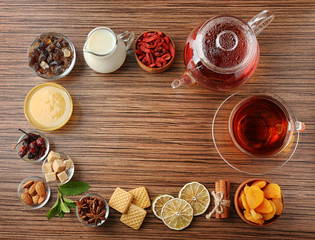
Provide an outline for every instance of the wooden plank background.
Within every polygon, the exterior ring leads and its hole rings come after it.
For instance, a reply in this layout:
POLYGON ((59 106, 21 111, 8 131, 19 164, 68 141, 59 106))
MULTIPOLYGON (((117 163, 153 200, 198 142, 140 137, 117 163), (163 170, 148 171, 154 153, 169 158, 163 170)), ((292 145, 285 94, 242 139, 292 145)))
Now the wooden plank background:
POLYGON ((314 126, 315 112, 315 4, 313 0, 297 1, 236 1, 187 1, 183 0, 167 1, 60 1, 2 0, 0 4, 0 117, 1 124, 0 135, 1 152, 0 157, 0 238, 5 239, 107 239, 246 239, 261 238, 284 239, 314 239, 315 235, 315 171, 314 150, 315 130, 314 126), (66 214, 63 219, 55 218, 47 220, 45 215, 54 202, 58 190, 53 187, 52 198, 46 206, 39 210, 27 210, 19 203, 16 190, 20 181, 26 177, 41 174, 41 165, 27 163, 19 159, 13 147, 20 135, 16 128, 34 129, 24 117, 23 108, 24 98, 31 88, 46 81, 34 75, 27 65, 27 49, 35 37, 44 32, 53 31, 60 32, 71 39, 77 49, 77 62, 72 72, 65 78, 55 81, 65 87, 73 97, 74 109, 71 121, 62 129, 46 133, 54 150, 65 152, 73 158, 76 169, 74 179, 88 182, 92 187, 89 191, 98 193, 108 200, 115 188, 119 186, 128 190, 145 184, 152 200, 159 193, 170 193, 176 195, 184 184, 191 181, 198 181, 204 184, 209 190, 213 190, 215 181, 219 179, 231 180, 231 190, 233 194, 239 184, 252 176, 239 173, 232 169, 221 160, 214 147, 211 134, 211 123, 216 109, 229 93, 212 92, 197 86, 192 88, 184 87, 174 90, 170 87, 170 83, 184 72, 183 53, 185 41, 191 30, 199 23, 211 17, 222 14, 231 14, 248 21, 262 9, 270 9, 276 16, 271 25, 258 36, 261 50, 261 58, 255 74, 243 88, 262 88, 274 90, 288 102, 300 120, 306 122, 306 131, 301 134, 301 140, 295 155, 289 163, 279 170, 264 177, 281 185, 285 201, 285 208, 282 216, 275 224, 262 228, 250 226, 240 220, 232 206, 230 219, 206 221, 204 215, 194 218, 191 226, 180 232, 170 230, 149 211, 140 231, 135 231, 119 222, 120 214, 111 209, 108 222, 98 228, 88 228, 79 223, 74 213, 66 214), (154 75, 142 71, 138 66, 130 49, 125 64, 117 71, 111 74, 98 74, 89 69, 83 60, 82 48, 89 30, 99 26, 108 26, 118 33, 128 29, 138 35, 144 31, 154 29, 164 31, 175 40, 177 54, 174 65, 164 73, 154 75))

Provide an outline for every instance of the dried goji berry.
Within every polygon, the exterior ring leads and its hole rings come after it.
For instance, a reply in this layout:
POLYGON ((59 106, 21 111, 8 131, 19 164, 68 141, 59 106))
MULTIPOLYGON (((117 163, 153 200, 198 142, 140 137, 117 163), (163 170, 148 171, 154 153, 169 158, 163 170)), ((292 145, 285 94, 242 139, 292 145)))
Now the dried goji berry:
POLYGON ((135 53, 142 62, 144 64, 150 67, 161 67, 166 65, 171 59, 175 57, 175 50, 174 46, 170 40, 164 33, 159 31, 153 32, 147 32, 138 38, 136 45, 135 53))

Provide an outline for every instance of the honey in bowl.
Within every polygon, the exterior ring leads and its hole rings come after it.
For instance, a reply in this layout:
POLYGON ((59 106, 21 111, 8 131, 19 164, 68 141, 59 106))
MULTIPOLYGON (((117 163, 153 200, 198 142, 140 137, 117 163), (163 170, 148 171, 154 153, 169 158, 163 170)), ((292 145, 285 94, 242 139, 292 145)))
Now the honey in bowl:
POLYGON ((35 127, 39 129, 48 131, 57 129, 63 126, 67 123, 71 116, 73 107, 71 97, 65 88, 58 84, 52 83, 45 83, 37 86, 32 89, 27 96, 25 100, 24 107, 25 116, 31 124, 35 127))

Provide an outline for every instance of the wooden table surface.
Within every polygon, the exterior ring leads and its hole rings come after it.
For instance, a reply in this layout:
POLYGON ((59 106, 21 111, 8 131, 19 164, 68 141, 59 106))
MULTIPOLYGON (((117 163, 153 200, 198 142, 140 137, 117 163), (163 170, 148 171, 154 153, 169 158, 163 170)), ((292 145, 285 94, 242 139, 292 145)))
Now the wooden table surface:
MULTIPOLYGON (((314 157, 315 129, 314 125, 315 113, 315 4, 314 0, 294 1, 201 1, 91 1, 5 0, 0 2, 0 118, 1 122, 0 137, 1 150, 0 159, 0 239, 7 239, 105 239, 240 239, 266 238, 279 239, 310 239, 315 237, 315 164, 314 157), (238 185, 253 176, 237 172, 221 160, 214 147, 211 134, 211 124, 216 109, 230 93, 213 92, 197 86, 172 89, 169 84, 183 73, 185 68, 182 55, 186 39, 192 29, 207 18, 222 14, 232 14, 247 21, 264 8, 274 12, 275 19, 267 29, 258 36, 262 56, 255 74, 241 89, 261 88, 272 89, 289 103, 299 120, 305 122, 306 130, 301 134, 300 143, 294 156, 284 167, 264 177, 280 185, 285 199, 285 209, 280 219, 273 225, 261 228, 248 225, 241 220, 232 206, 229 219, 208 221, 204 215, 195 217, 189 227, 182 231, 170 230, 149 211, 140 230, 136 231, 121 223, 119 213, 111 209, 108 221, 100 228, 88 228, 79 223, 74 212, 65 215, 63 219, 55 218, 47 220, 45 215, 56 199, 57 189, 52 186, 52 197, 46 206, 38 210, 29 210, 20 204, 16 191, 20 181, 29 176, 36 175, 41 176, 41 164, 31 164, 21 160, 13 148, 21 134, 17 129, 35 130, 24 117, 23 105, 26 94, 36 85, 45 82, 31 71, 27 64, 26 52, 34 38, 43 32, 54 31, 64 34, 71 39, 77 49, 77 60, 74 68, 68 76, 54 82, 61 84, 71 93, 74 105, 73 115, 67 125, 61 129, 45 133, 49 139, 53 150, 65 152, 73 158, 76 170, 73 179, 88 182, 91 186, 90 192, 96 192, 108 200, 117 186, 127 190, 145 185, 152 199, 160 193, 176 194, 185 183, 195 181, 203 183, 210 191, 214 189, 214 181, 221 179, 230 180, 232 197, 238 185), (131 29, 137 35, 147 30, 156 29, 166 32, 175 41, 177 54, 174 63, 170 69, 160 74, 150 74, 140 69, 135 60, 133 50, 129 51, 124 65, 116 72, 109 74, 99 74, 91 70, 84 61, 82 51, 86 36, 90 30, 99 26, 108 26, 118 33, 131 29)), ((213 207, 213 199, 209 211, 213 207)))

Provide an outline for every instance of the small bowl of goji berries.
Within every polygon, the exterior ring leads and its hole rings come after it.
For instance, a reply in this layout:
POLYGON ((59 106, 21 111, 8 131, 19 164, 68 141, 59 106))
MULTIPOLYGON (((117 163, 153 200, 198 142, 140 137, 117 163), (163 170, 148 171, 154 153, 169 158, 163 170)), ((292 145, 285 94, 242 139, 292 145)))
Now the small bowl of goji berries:
POLYGON ((134 49, 136 60, 140 67, 144 70, 150 73, 159 73, 164 71, 168 69, 172 64, 174 60, 175 56, 175 45, 172 39, 164 33, 160 31, 156 31, 148 31, 143 33, 136 39, 135 44, 135 49, 134 49))

